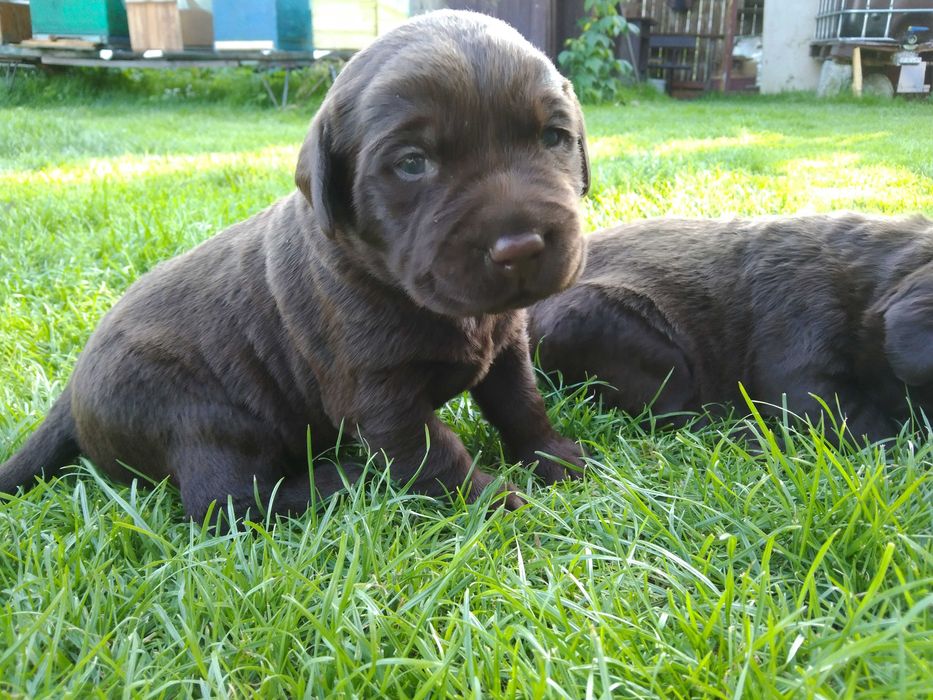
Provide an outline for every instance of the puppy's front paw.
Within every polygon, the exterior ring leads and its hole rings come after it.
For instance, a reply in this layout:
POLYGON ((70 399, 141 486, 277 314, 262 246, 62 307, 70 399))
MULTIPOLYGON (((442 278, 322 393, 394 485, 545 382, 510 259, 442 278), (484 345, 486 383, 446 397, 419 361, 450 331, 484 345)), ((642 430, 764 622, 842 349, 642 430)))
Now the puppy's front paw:
POLYGON ((514 484, 508 481, 503 487, 500 493, 505 493, 504 499, 496 501, 494 505, 501 503, 507 510, 514 511, 526 505, 526 501, 517 494, 518 487, 514 484))
POLYGON ((558 434, 541 444, 525 449, 516 456, 525 464, 530 465, 536 461, 535 471, 546 483, 551 484, 567 479, 578 479, 582 477, 585 466, 583 460, 585 454, 580 445, 558 434), (564 463, 571 465, 570 468, 565 467, 564 463))
MULTIPOLYGON (((508 510, 516 510, 527 503, 517 493, 518 487, 510 482, 505 482, 496 491, 497 495, 493 499, 490 505, 491 509, 504 507, 508 510)), ((470 480, 469 490, 466 496, 468 502, 475 502, 486 489, 493 488, 494 477, 479 470, 474 470, 470 480)))

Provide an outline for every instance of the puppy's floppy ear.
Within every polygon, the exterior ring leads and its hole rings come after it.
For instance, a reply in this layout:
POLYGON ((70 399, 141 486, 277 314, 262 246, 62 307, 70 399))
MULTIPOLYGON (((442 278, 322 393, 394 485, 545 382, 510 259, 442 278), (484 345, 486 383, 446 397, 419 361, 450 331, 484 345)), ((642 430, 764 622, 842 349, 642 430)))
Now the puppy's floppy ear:
POLYGON ((933 263, 929 263, 905 278, 891 297, 881 304, 884 326, 884 351, 895 375, 907 385, 916 386, 930 383, 933 379, 933 356, 929 350, 933 345, 933 263))
POLYGON ((590 186, 590 165, 585 130, 585 124, 582 109, 569 80, 565 80, 563 84, 564 91, 568 98, 573 102, 575 114, 579 129, 579 135, 577 139, 577 146, 581 160, 581 167, 582 187, 580 192, 580 196, 584 196, 588 193, 590 186))
POLYGON ((322 108, 313 120, 309 133, 300 149, 295 177, 296 184, 312 207, 316 218, 324 234, 329 238, 333 238, 338 227, 348 222, 349 204, 342 200, 352 195, 345 185, 345 170, 333 150, 331 129, 326 109, 322 108))
POLYGON ((582 188, 580 194, 582 197, 588 193, 590 186, 590 166, 586 138, 583 126, 583 119, 581 113, 580 118, 581 130, 578 138, 577 143, 581 158, 582 176, 582 188))

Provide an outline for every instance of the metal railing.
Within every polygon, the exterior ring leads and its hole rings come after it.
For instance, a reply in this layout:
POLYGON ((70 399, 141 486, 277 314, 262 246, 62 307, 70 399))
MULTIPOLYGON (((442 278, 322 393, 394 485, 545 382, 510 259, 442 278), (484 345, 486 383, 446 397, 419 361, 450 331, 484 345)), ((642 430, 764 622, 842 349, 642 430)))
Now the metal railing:
POLYGON ((820 0, 816 23, 815 42, 860 42, 899 43, 911 26, 926 26, 933 30, 933 0, 918 2, 914 0, 820 0))

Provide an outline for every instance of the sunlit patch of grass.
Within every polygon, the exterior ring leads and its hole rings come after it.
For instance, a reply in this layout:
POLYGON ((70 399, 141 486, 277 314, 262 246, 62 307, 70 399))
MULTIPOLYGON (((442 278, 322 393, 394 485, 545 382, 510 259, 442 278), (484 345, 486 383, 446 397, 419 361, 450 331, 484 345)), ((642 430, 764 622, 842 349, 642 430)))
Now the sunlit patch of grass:
POLYGON ((687 155, 694 153, 710 152, 730 149, 754 147, 759 148, 780 145, 785 139, 781 134, 760 134, 743 131, 735 136, 724 136, 712 138, 690 139, 675 139, 658 145, 652 150, 655 154, 662 156, 670 154, 687 155))
POLYGON ((177 175, 189 175, 260 163, 272 170, 286 170, 293 167, 297 157, 298 145, 290 146, 273 146, 249 152, 210 152, 195 154, 169 155, 124 155, 108 158, 91 158, 85 162, 73 163, 57 167, 48 167, 0 172, 0 187, 82 184, 101 180, 118 184, 134 178, 143 177, 177 175))
POLYGON ((601 228, 617 221, 663 215, 756 215, 823 212, 841 208, 880 212, 915 211, 933 214, 933 162, 923 150, 933 148, 933 130, 923 128, 930 121, 929 106, 921 103, 891 104, 825 103, 795 99, 784 101, 711 100, 673 106, 668 102, 648 101, 628 109, 592 108, 587 114, 594 168, 590 224, 601 228))
POLYGON ((892 167, 879 164, 863 165, 856 153, 838 153, 833 157, 818 159, 795 159, 784 164, 783 169, 788 180, 796 182, 799 190, 793 200, 795 210, 818 212, 847 208, 886 213, 896 213, 902 211, 925 211, 933 202, 933 179, 920 175, 907 167, 892 167))
MULTIPOLYGON (((379 475, 300 518, 275 524, 261 519, 220 537, 184 521, 177 494, 167 483, 154 489, 106 483, 87 464, 22 496, 0 498, 0 694, 21 697, 101 696, 436 697, 710 697, 928 697, 933 668, 933 443, 928 426, 883 445, 834 447, 821 430, 798 430, 737 419, 694 430, 651 431, 633 417, 601 410, 585 390, 540 378, 554 424, 586 445, 592 467, 584 481, 543 489, 525 469, 503 463, 500 441, 467 395, 440 411, 484 466, 502 472, 527 492, 528 507, 488 517, 483 508, 405 494, 379 475)), ((96 321, 141 273, 293 190, 293 160, 311 112, 189 104, 30 105, 22 102, 0 121, 0 459, 5 458, 45 414, 96 321)), ((645 216, 765 214, 844 208, 933 214, 933 131, 917 128, 930 105, 822 103, 793 96, 782 100, 646 101, 626 107, 588 109, 594 188, 584 207, 588 228, 645 216)))

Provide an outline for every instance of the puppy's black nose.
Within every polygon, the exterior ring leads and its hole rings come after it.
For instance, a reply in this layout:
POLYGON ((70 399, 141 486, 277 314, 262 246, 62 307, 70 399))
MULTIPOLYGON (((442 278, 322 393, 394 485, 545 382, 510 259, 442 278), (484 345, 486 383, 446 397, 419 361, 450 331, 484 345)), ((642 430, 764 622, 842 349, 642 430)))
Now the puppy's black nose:
POLYGON ((508 270, 529 261, 543 251, 545 247, 544 239, 537 233, 524 233, 520 234, 503 236, 497 239, 489 251, 489 256, 492 261, 508 270))

